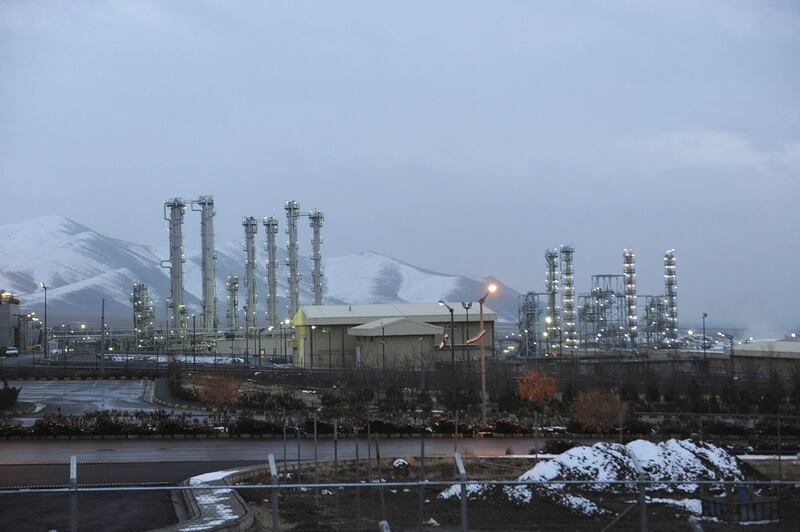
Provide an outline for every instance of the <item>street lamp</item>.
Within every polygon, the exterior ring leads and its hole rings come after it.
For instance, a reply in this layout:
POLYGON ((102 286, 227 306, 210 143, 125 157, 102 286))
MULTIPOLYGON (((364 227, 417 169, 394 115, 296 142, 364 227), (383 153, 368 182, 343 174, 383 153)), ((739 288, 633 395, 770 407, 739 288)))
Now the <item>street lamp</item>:
POLYGON ((193 331, 193 340, 192 344, 193 350, 193 369, 196 370, 196 317, 194 313, 190 316, 192 316, 193 331))
POLYGON ((385 383, 386 367, 386 361, 385 344, 386 346, 385 337, 385 329, 384 322, 382 321, 380 322, 382 334, 382 358, 383 378, 385 383))
POLYGON ((454 331, 454 308, 450 307, 444 300, 439 300, 438 304, 445 307, 449 310, 450 316, 450 322, 451 327, 450 332, 450 339, 451 361, 451 381, 450 385, 452 390, 455 385, 455 355, 454 346, 455 348, 454 339, 455 338, 454 331))
POLYGON ((310 334, 309 332, 310 340, 310 364, 312 371, 314 367, 314 337, 313 339, 314 330, 316 329, 316 325, 311 325, 310 328, 310 334))
POLYGON ((730 377, 731 382, 733 380, 734 362, 733 364, 734 348, 734 336, 730 334, 722 332, 718 332, 718 335, 728 340, 730 344, 730 371, 729 369, 730 377))
MULTIPOLYGON (((44 282, 40 282, 39 285, 44 291, 44 328, 43 343, 42 347, 46 360, 48 357, 48 353, 49 347, 48 342, 47 311, 47 287, 44 282)), ((32 360, 32 364, 35 368, 35 349, 34 351, 32 360)))
POLYGON ((704 359, 705 361, 707 357, 707 353, 706 330, 706 319, 708 315, 705 311, 702 314, 702 324, 703 322, 702 333, 703 336, 702 341, 702 346, 704 359))
POLYGON ((469 335, 469 311, 472 305, 472 301, 468 302, 462 302, 462 307, 465 311, 466 316, 465 327, 465 335, 466 341, 464 342, 465 346, 465 351, 467 366, 467 389, 470 390, 471 388, 471 359, 469 351, 471 346, 468 342, 470 338, 469 335))
POLYGON ((481 373, 482 417, 482 425, 485 427, 487 423, 487 405, 486 382, 485 351, 484 309, 484 304, 485 300, 490 294, 494 294, 498 287, 494 284, 490 284, 487 288, 486 293, 479 299, 480 319, 480 355, 481 373))

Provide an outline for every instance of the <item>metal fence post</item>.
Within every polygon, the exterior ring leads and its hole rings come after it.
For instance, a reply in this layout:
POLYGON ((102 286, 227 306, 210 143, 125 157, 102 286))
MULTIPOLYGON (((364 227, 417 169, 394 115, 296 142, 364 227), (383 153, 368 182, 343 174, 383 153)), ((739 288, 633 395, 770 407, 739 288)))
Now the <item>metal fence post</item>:
POLYGON ((642 480, 640 475, 640 479, 638 483, 639 491, 638 496, 639 500, 640 512, 640 528, 641 532, 647 532, 648 528, 648 521, 647 510, 646 495, 645 484, 642 480))
POLYGON ((274 454, 269 453, 268 458, 272 487, 272 528, 273 532, 279 532, 280 528, 279 521, 279 501, 278 480, 277 467, 276 469, 274 454))
MULTIPOLYGON (((420 453, 420 467, 419 478, 421 482, 425 482, 425 434, 424 430, 421 434, 420 446, 421 444, 420 453)), ((424 505, 425 491, 424 486, 420 482, 419 491, 419 531, 423 530, 424 524, 424 505)))
MULTIPOLYGON (((317 418, 316 414, 313 421, 314 441, 314 480, 315 484, 319 484, 318 459, 318 439, 317 418)), ((318 505, 319 503, 319 489, 315 487, 315 504, 318 505)))
POLYGON ((460 482, 461 488, 460 487, 461 496, 460 506, 461 516, 461 528, 462 532, 468 532, 468 498, 466 480, 466 473, 462 458, 459 452, 455 452, 454 456, 456 465, 461 483, 460 482))
POLYGON ((71 532, 77 532, 78 528, 77 501, 77 457, 74 455, 70 457, 69 480, 71 492, 70 501, 70 528, 71 532))

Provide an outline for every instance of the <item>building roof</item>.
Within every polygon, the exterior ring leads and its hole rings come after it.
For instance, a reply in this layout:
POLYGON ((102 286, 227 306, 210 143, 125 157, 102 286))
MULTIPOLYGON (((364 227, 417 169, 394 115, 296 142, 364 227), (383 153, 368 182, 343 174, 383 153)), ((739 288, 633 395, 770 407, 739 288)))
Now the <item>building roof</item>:
POLYGON ((402 317, 376 320, 348 329, 348 335, 353 336, 364 336, 368 337, 383 336, 421 336, 442 335, 445 330, 441 327, 402 317))
MULTIPOLYGON (((450 313, 447 308, 437 303, 415 304, 374 304, 301 306, 295 318, 295 325, 361 325, 376 320, 394 318, 409 318, 415 321, 423 322, 444 323, 450 321, 450 313)), ((455 322, 466 322, 466 314, 460 303, 447 303, 455 310, 453 318, 455 322)), ((469 313, 469 322, 479 322, 479 313, 478 304, 474 303, 469 313)), ((484 305, 484 321, 492 322, 496 320, 496 313, 484 305)))
POLYGON ((770 358, 800 358, 800 341, 796 340, 758 340, 734 346, 734 356, 748 356, 770 358))

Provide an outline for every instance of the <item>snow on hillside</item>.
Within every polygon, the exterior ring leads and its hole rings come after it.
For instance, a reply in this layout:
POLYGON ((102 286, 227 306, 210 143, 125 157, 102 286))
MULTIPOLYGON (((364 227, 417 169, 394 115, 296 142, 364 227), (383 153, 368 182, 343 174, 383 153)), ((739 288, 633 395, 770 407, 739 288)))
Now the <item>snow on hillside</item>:
POLYGON ((331 258, 325 262, 325 274, 328 284, 327 298, 349 303, 426 302, 449 298, 458 287, 460 277, 426 272, 382 255, 370 252, 331 258))
MULTIPOLYGON (((583 492, 624 491, 636 490, 634 483, 639 477, 639 466, 644 480, 657 482, 647 489, 657 491, 695 493, 698 489, 697 480, 737 480, 743 478, 737 459, 721 448, 707 443, 698 443, 691 440, 669 440, 658 444, 638 439, 625 445, 614 443, 601 442, 591 446, 577 446, 550 460, 542 461, 519 477, 520 481, 547 482, 547 484, 506 486, 502 491, 508 499, 520 503, 529 503, 537 494, 585 515, 603 514, 608 512, 586 496, 583 492), (587 484, 579 486, 558 483, 562 480, 631 481, 631 484, 587 484)), ((475 498, 485 498, 489 488, 481 484, 469 485, 469 496, 475 498)), ((440 493, 439 498, 460 497, 460 485, 453 485, 440 493)))
MULTIPOLYGON (((6 251, 0 258, 0 288, 18 293, 24 306, 38 310, 43 303, 44 294, 37 284, 42 281, 48 285, 48 302, 55 302, 50 311, 55 319, 98 314, 101 299, 105 297, 107 316, 128 319, 130 315, 130 293, 134 282, 143 281, 148 285, 159 320, 163 319, 165 301, 169 292, 168 269, 160 268, 160 261, 169 258, 166 243, 159 246, 148 246, 108 237, 61 216, 46 216, 20 223, 0 226, 0 238, 6 251)), ((443 299, 451 301, 472 300, 479 297, 484 281, 477 277, 461 276, 431 272, 374 252, 324 258, 324 298, 327 303, 433 302, 443 299)), ((216 289, 220 322, 224 316, 226 302, 225 281, 229 275, 238 275, 240 279, 239 304, 245 301, 244 272, 244 253, 240 241, 217 244, 216 289)), ((190 312, 199 312, 201 288, 201 265, 199 249, 185 248, 185 300, 190 312)), ((493 299, 490 305, 502 319, 515 320, 517 293, 501 286, 500 296, 493 299)), ((257 300, 260 308, 266 310, 265 254, 262 241, 257 242, 257 300)), ((300 303, 311 302, 311 260, 300 256, 300 303)), ((283 313, 287 307, 286 294, 288 290, 284 249, 279 249, 278 310, 283 313)), ((258 321, 264 320, 264 311, 258 311, 258 321)))

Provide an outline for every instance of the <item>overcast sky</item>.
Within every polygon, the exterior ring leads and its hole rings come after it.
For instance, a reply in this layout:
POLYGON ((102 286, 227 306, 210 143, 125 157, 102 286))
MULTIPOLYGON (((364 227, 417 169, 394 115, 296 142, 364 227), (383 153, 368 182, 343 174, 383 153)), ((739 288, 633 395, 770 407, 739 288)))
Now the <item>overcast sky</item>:
MULTIPOLYGON (((333 256, 371 249, 429 269, 458 273, 494 275, 520 291, 544 289, 544 248, 573 242, 579 293, 587 288, 590 273, 620 273, 622 249, 637 249, 640 294, 663 291, 662 253, 676 248, 681 324, 695 325, 704 309, 716 324, 749 325, 756 333, 800 327, 800 211, 800 4, 793 1, 428 2, 40 1, 4 1, 0 12, 0 223, 59 213, 112 236, 149 244, 167 244, 161 204, 171 196, 215 195, 217 241, 241 239, 241 216, 283 215, 283 201, 296 198, 304 211, 315 206, 326 213, 324 253, 333 256)), ((197 240, 199 217, 187 214, 188 245, 197 240)), ((308 252, 308 230, 303 226, 301 252, 308 252)))

